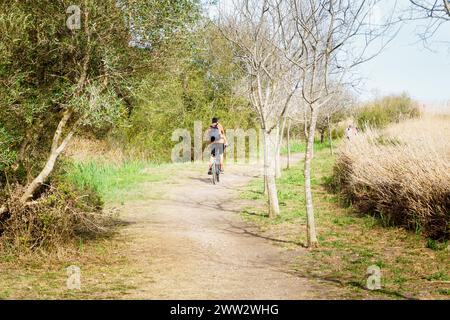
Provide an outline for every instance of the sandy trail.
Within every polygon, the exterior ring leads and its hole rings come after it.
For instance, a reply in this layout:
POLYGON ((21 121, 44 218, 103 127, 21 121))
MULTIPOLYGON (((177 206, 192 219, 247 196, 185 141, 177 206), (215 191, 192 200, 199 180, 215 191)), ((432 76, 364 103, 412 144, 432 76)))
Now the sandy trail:
MULTIPOLYGON (((259 176, 260 171, 248 165, 229 166, 219 185, 213 186, 206 175, 204 165, 195 170, 184 172, 177 184, 167 187, 167 193, 163 200, 148 200, 136 201, 126 204, 122 214, 122 219, 129 223, 123 230, 125 236, 131 239, 128 253, 139 275, 133 284, 136 288, 130 291, 125 298, 138 299, 306 299, 312 297, 312 286, 307 279, 297 277, 289 273, 288 263, 289 255, 286 250, 274 245, 268 240, 258 236, 257 231, 250 225, 241 220, 239 212, 250 203, 239 198, 239 188, 244 187, 253 177, 259 176)), ((298 248, 296 253, 301 254, 302 248, 298 248)))

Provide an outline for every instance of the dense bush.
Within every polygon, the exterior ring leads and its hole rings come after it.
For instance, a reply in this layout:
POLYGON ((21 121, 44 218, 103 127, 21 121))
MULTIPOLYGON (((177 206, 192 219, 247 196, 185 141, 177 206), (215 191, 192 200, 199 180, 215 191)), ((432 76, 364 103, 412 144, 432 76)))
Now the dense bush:
POLYGON ((358 126, 363 129, 367 126, 374 128, 383 128, 392 123, 397 123, 402 120, 414 118, 420 116, 420 109, 418 104, 407 95, 405 94, 398 96, 387 96, 368 103, 357 109, 355 117, 358 126))
POLYGON ((21 190, 21 186, 15 186, 14 192, 7 201, 9 211, 0 216, 0 250, 23 254, 37 249, 50 250, 57 248, 61 245, 67 244, 82 237, 90 237, 107 233, 113 220, 101 212, 103 205, 102 201, 97 194, 86 189, 81 191, 68 183, 55 183, 41 195, 39 201, 32 202, 25 206, 19 201, 21 190))

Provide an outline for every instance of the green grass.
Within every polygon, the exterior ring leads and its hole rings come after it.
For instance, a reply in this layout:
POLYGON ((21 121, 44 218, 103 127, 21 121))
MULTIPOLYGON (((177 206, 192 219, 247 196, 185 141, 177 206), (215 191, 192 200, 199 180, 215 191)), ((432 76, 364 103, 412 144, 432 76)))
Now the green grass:
POLYGON ((99 255, 95 249, 96 244, 90 243, 85 252, 73 254, 62 258, 48 257, 37 257, 19 261, 13 264, 0 265, 8 268, 8 272, 0 274, 0 281, 3 285, 0 289, 0 299, 35 299, 39 300, 58 299, 121 299, 127 290, 135 288, 130 276, 137 274, 130 262, 121 252, 117 252, 117 245, 110 240, 104 244, 106 252, 99 255), (81 290, 68 290, 66 286, 67 275, 66 268, 70 265, 78 265, 81 269, 81 290))
MULTIPOLYGON (((316 149, 312 167, 312 180, 313 198, 319 243, 319 248, 308 251, 297 258, 291 267, 299 276, 328 281, 333 284, 339 283, 340 299, 377 297, 393 299, 430 297, 438 299, 448 299, 448 286, 446 282, 450 273, 450 251, 445 249, 449 244, 431 243, 413 232, 409 232, 397 227, 385 228, 379 219, 357 213, 350 207, 340 206, 342 202, 338 195, 329 193, 327 185, 331 180, 335 157, 331 156, 326 145, 316 149), (382 290, 378 292, 365 290, 367 268, 372 265, 379 265, 382 273, 382 290)), ((260 226, 260 231, 293 247, 306 244, 306 220, 303 171, 303 161, 288 170, 284 170, 282 177, 277 182, 281 214, 274 219, 269 219, 263 193, 263 185, 261 179, 254 180, 241 194, 243 198, 255 201, 255 205, 241 213, 245 220, 253 222, 260 226)), ((335 291, 331 298, 337 298, 335 291)))
POLYGON ((449 246, 448 241, 442 241, 442 242, 432 239, 427 239, 427 242, 426 247, 433 250, 437 251, 442 250, 446 250, 449 246))
MULTIPOLYGON (((277 181, 279 202, 282 214, 272 220, 266 219, 265 209, 256 210, 251 217, 247 216, 250 220, 256 220, 261 223, 272 224, 278 224, 286 222, 305 221, 304 198, 304 192, 303 165, 297 165, 287 171, 285 170, 283 176, 277 181)), ((242 198, 250 200, 263 200, 264 196, 263 192, 264 188, 261 178, 253 181, 240 193, 242 198)), ((318 157, 313 163, 312 173, 318 170, 326 170, 331 171, 334 161, 334 157, 318 157)), ((326 179, 323 177, 318 177, 313 174, 311 182, 313 187, 320 186, 326 179)), ((329 145, 316 142, 315 149, 318 152, 325 152, 329 145)), ((332 202, 336 202, 336 197, 331 197, 326 200, 332 202)))
POLYGON ((125 191, 132 191, 140 184, 146 182, 157 182, 162 181, 168 177, 169 171, 163 169, 168 169, 168 165, 161 165, 149 162, 135 161, 125 162, 121 164, 114 164, 95 161, 91 161, 86 163, 72 163, 64 176, 69 182, 82 189, 88 188, 99 193, 105 202, 112 202, 124 201, 130 193, 125 191))
POLYGON ((434 273, 426 277, 427 280, 432 281, 450 281, 450 279, 449 275, 442 271, 440 271, 435 273, 434 273))
MULTIPOLYGON (((306 150, 306 146, 304 141, 303 141, 293 140, 295 141, 291 141, 291 153, 304 153, 306 150)), ((329 149, 330 146, 328 141, 324 143, 319 143, 321 142, 316 140, 314 143, 314 150, 315 152, 320 151, 325 149, 329 149)), ((281 154, 285 156, 288 152, 286 144, 285 143, 281 149, 281 154)))
POLYGON ((450 289, 439 289, 441 290, 437 290, 437 293, 441 295, 446 295, 450 296, 450 289))

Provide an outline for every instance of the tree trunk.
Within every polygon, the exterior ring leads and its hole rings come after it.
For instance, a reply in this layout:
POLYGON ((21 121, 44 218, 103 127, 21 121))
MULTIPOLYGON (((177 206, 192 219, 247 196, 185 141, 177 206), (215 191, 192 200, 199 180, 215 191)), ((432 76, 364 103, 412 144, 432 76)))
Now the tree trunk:
MULTIPOLYGON (((311 148, 310 151, 310 157, 313 158, 314 156, 314 149, 315 129, 315 124, 314 126, 314 130, 311 131, 311 129, 312 123, 309 124, 309 128, 308 125, 307 108, 305 108, 304 117, 304 126, 305 142, 306 146, 308 144, 309 138, 312 131, 312 139, 313 143, 311 148)), ((311 117, 310 121, 312 118, 312 111, 310 117, 311 117)), ((317 122, 317 118, 316 116, 316 120, 317 122)))
POLYGON ((263 192, 264 196, 268 197, 268 191, 267 178, 265 174, 264 176, 264 190, 263 192))
POLYGON ((287 169, 290 169, 290 162, 291 154, 290 137, 291 123, 291 119, 288 120, 287 137, 287 169))
POLYGON ((324 142, 324 134, 325 134, 323 130, 321 130, 320 133, 320 143, 323 144, 324 142))
POLYGON ((274 218, 279 215, 279 205, 276 184, 274 162, 275 148, 276 140, 275 142, 276 137, 271 136, 268 132, 264 130, 264 173, 266 184, 265 182, 268 196, 269 216, 270 218, 274 218))
POLYGON ((281 132, 280 128, 279 124, 278 124, 275 129, 276 140, 275 143, 274 158, 275 178, 277 179, 281 177, 280 150, 280 137, 281 135, 280 130, 281 132))
POLYGON ((37 177, 27 186, 25 191, 20 200, 23 203, 30 201, 33 197, 35 193, 47 180, 49 176, 52 172, 54 168, 56 161, 61 153, 63 152, 68 143, 71 139, 76 129, 77 123, 67 135, 65 139, 60 143, 64 128, 65 128, 72 115, 72 111, 66 110, 60 122, 54 135, 53 141, 51 149, 50 154, 44 167, 37 177))
POLYGON ((284 134, 286 123, 286 117, 284 117, 282 122, 281 131, 278 125, 277 128, 277 141, 275 158, 276 178, 280 178, 282 175, 281 153, 281 149, 283 142, 284 134))
POLYGON ((332 156, 334 153, 333 149, 332 132, 330 117, 329 115, 327 118, 328 124, 329 136, 330 152, 332 156))
POLYGON ((44 184, 48 177, 50 175, 54 168, 55 163, 59 155, 58 153, 54 152, 52 152, 49 157, 47 161, 45 166, 38 176, 27 186, 26 190, 21 199, 21 203, 25 203, 32 199, 34 194, 39 188, 42 184, 44 184))
POLYGON ((307 144, 306 148, 304 170, 305 192, 306 205, 307 221, 307 246, 311 248, 312 247, 316 247, 318 244, 315 225, 314 209, 313 204, 311 185, 311 168, 312 152, 314 144, 314 136, 315 128, 317 120, 317 111, 312 108, 310 125, 307 144))
POLYGON ((24 139, 22 142, 18 153, 17 158, 14 165, 12 166, 14 171, 17 171, 22 163, 24 162, 26 152, 27 148, 31 142, 32 135, 31 130, 33 129, 30 129, 26 134, 24 139))
POLYGON ((305 108, 304 115, 304 131, 305 141, 307 141, 308 137, 308 123, 307 112, 307 108, 305 108))

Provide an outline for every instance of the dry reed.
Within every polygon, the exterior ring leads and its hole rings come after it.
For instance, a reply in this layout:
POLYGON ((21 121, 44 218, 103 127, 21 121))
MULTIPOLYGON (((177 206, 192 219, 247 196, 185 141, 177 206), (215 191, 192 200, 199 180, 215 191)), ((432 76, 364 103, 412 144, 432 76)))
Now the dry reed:
POLYGON ((450 234, 450 120, 445 117, 426 117, 421 119, 406 121, 392 126, 382 131, 373 130, 368 128, 342 146, 335 168, 334 174, 335 182, 346 199, 361 213, 373 214, 381 218, 386 224, 400 226, 420 232, 429 237, 437 239, 448 239, 450 234))

